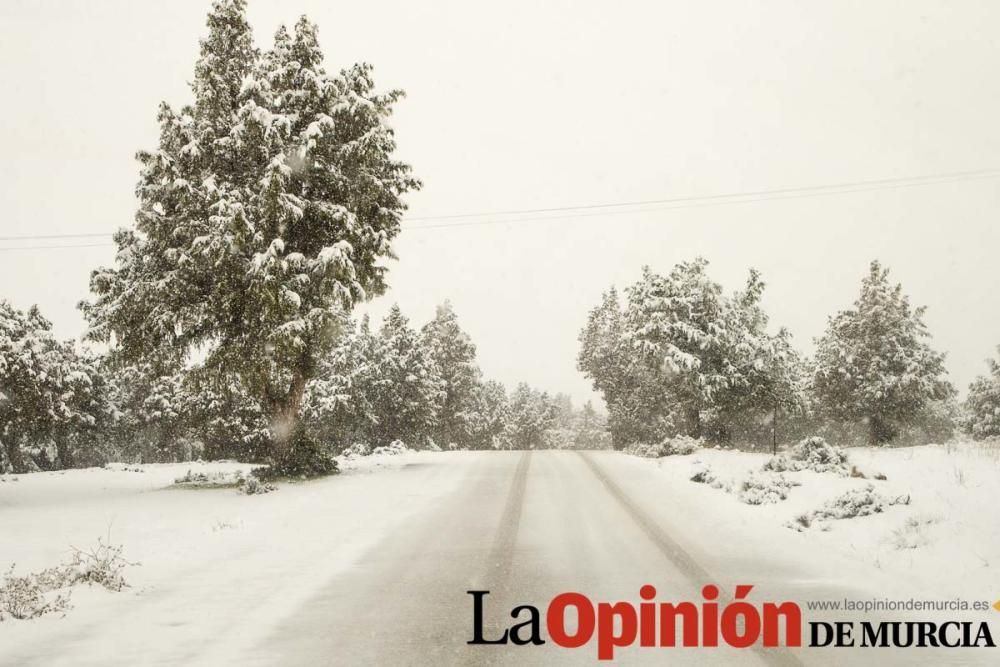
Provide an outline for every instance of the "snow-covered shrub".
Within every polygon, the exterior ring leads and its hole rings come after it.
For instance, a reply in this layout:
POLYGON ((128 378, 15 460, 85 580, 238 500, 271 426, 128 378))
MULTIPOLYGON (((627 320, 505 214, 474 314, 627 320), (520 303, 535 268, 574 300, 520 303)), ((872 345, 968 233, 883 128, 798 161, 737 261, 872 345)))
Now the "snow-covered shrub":
POLYGON ((691 482, 709 484, 716 479, 716 478, 710 467, 706 465, 703 465, 696 467, 690 479, 691 482))
POLYGON ((623 451, 627 454, 648 458, 658 458, 666 456, 692 454, 699 450, 705 442, 701 439, 697 439, 684 435, 672 437, 667 437, 658 444, 634 443, 625 447, 623 451))
POLYGON ((35 573, 19 576, 14 573, 15 566, 13 564, 6 574, 0 587, 0 622, 8 617, 21 620, 36 618, 49 613, 61 613, 71 608, 69 591, 53 594, 57 589, 65 587, 58 568, 51 568, 35 573))
POLYGON ((690 478, 691 482, 706 484, 712 488, 724 490, 728 493, 731 492, 732 483, 724 480, 716 475, 707 464, 699 464, 694 468, 694 472, 690 478))
POLYGON ((111 591, 119 591, 128 585, 125 581, 122 573, 126 567, 138 564, 127 560, 122 556, 123 546, 107 544, 99 538, 97 546, 84 550, 73 548, 73 554, 70 561, 62 566, 69 584, 83 583, 97 584, 111 591))
POLYGON ((252 474, 262 480, 271 480, 282 477, 312 478, 335 474, 339 472, 337 461, 330 448, 322 444, 308 434, 304 429, 300 428, 293 436, 290 452, 284 459, 269 466, 253 469, 252 474))
POLYGON ((254 495, 265 494, 277 490, 276 486, 269 482, 263 481, 252 475, 241 479, 238 488, 239 492, 248 495, 254 495))
POLYGON ((792 472, 804 470, 811 470, 815 472, 831 472, 844 476, 849 475, 848 456, 844 450, 830 445, 822 437, 815 436, 804 439, 784 453, 773 457, 766 462, 763 467, 764 471, 783 472, 792 472))
POLYGON ((371 447, 365 443, 357 442, 344 449, 340 455, 346 459, 352 459, 370 455, 371 453, 371 447))
POLYGON ((684 435, 680 435, 675 437, 666 439, 660 444, 661 456, 680 455, 685 455, 695 453, 704 446, 704 440, 700 438, 694 438, 684 435))
POLYGON ((122 555, 123 549, 122 545, 110 545, 99 538, 96 546, 85 550, 74 548, 70 561, 37 572, 19 576, 14 573, 14 565, 9 569, 0 586, 0 622, 7 617, 21 620, 35 618, 50 613, 60 613, 70 609, 70 587, 83 583, 99 585, 110 591, 119 591, 128 586, 122 574, 125 568, 138 564, 127 561, 122 555))
POLYGON ((239 484, 243 474, 239 472, 196 472, 189 469, 185 474, 179 477, 175 478, 174 484, 179 486, 202 487, 226 487, 239 484))
POLYGON ((877 493, 873 484, 868 485, 850 490, 828 501, 821 508, 795 518, 796 524, 788 524, 794 528, 800 530, 818 521, 836 520, 867 516, 884 512, 888 506, 900 504, 909 504, 910 496, 900 496, 892 499, 877 493))
POLYGON ((741 502, 752 505, 774 504, 786 499, 791 488, 800 484, 786 479, 782 475, 766 477, 752 474, 741 483, 738 497, 741 502))
POLYGON ((391 445, 377 447, 372 451, 372 455, 387 455, 392 456, 405 454, 411 451, 401 440, 395 440, 389 444, 391 445))
POLYGON ((622 451, 627 454, 647 458, 657 458, 661 456, 661 450, 659 445, 640 443, 634 443, 627 446, 622 451))

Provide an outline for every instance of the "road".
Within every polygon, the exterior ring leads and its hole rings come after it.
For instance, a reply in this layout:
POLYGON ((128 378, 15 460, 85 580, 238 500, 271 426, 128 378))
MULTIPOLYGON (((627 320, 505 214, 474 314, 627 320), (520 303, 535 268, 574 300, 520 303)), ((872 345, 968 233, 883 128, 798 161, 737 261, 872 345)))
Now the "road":
MULTIPOLYGON (((639 600, 638 590, 644 583, 656 586, 660 601, 701 600, 702 584, 727 580, 712 578, 711 563, 700 563, 660 520, 666 507, 647 508, 612 471, 615 454, 547 451, 487 453, 462 459, 461 483, 436 506, 412 518, 367 553, 356 566, 331 580, 300 610, 286 619, 234 665, 551 665, 596 663, 596 643, 573 649, 557 647, 550 641, 543 646, 471 646, 473 605, 468 590, 490 590, 485 607, 486 637, 494 637, 512 624, 509 614, 516 605, 533 604, 543 611, 554 594, 579 590, 595 601, 639 600)), ((630 648, 615 651, 616 664, 701 665, 914 664, 913 652, 818 650, 630 648)), ((917 651, 930 664, 958 664, 955 651, 945 657, 917 651)), ((782 581, 782 572, 768 571, 767 563, 755 563, 761 581, 782 581)), ((764 593, 767 600, 786 599, 764 593)))
MULTIPOLYGON (((141 564, 128 568, 129 588, 119 594, 84 586, 74 587, 74 609, 65 615, 0 625, 0 667, 324 666, 569 665, 598 664, 596 639, 576 649, 553 644, 543 617, 551 598, 575 590, 595 602, 641 602, 639 590, 648 583, 657 589, 656 602, 701 602, 704 584, 718 584, 724 605, 737 584, 754 584, 752 602, 860 599, 892 594, 892 579, 863 576, 836 553, 820 559, 812 549, 776 553, 766 542, 735 537, 714 495, 690 483, 670 484, 655 463, 612 452, 429 452, 384 463, 366 460, 344 475, 282 486, 278 493, 247 498, 228 489, 189 491, 140 481, 146 474, 170 481, 170 474, 78 471, 70 478, 40 476, 22 481, 0 525, 11 530, 0 557, 18 546, 29 557, 43 542, 53 552, 114 526, 116 537, 141 564), (533 605, 541 612, 543 646, 469 645, 474 629, 471 590, 490 591, 484 606, 484 637, 493 639, 528 616, 524 609, 512 620, 510 612, 520 605, 533 605)), ((657 648, 617 648, 614 664, 827 666, 860 665, 894 666, 995 664, 995 649, 960 650, 657 648)), ((822 616, 803 609, 803 621, 862 619, 822 616)), ((574 633, 575 614, 570 611, 567 632, 574 633)))

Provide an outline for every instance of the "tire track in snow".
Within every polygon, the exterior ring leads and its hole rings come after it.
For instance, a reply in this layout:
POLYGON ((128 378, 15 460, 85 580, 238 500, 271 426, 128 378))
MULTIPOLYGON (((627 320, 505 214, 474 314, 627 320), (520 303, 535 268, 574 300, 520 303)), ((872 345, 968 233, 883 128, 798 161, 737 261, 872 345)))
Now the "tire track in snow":
MULTIPOLYGON (((620 504, 665 557, 698 588, 708 583, 716 583, 721 591, 725 590, 719 579, 715 578, 704 568, 646 512, 630 498, 624 490, 606 474, 588 454, 578 451, 582 459, 612 497, 620 504)), ((752 648, 757 655, 768 664, 778 667, 804 667, 799 658, 786 648, 765 648, 755 644, 752 648)), ((720 595, 719 601, 720 605, 732 600, 730 596, 720 595)))
POLYGON ((489 556, 489 571, 486 577, 494 587, 501 588, 505 586, 511 573, 518 531, 523 510, 525 492, 527 484, 527 478, 531 460, 531 451, 525 451, 518 462, 489 556))

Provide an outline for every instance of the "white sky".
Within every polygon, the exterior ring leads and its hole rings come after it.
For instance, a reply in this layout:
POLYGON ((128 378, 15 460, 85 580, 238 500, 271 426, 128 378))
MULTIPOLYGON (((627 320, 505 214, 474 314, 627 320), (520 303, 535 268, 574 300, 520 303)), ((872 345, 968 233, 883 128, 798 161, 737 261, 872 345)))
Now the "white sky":
MULTIPOLYGON (((413 216, 601 203, 825 184, 1000 167, 999 2, 791 2, 410 1, 250 0, 250 18, 264 47, 278 25, 306 12, 318 24, 329 67, 366 59, 375 65, 378 85, 408 90, 395 118, 402 157, 412 163, 426 188, 410 198, 413 216)), ((918 304, 928 305, 927 321, 937 348, 947 352, 951 379, 963 389, 1000 343, 999 272, 995 259, 1000 243, 1000 178, 829 196, 560 220, 404 232, 397 242, 391 292, 370 307, 379 317, 396 300, 418 325, 431 316, 436 303, 450 297, 462 323, 476 341, 485 373, 510 384, 523 379, 542 388, 590 398, 589 383, 574 369, 578 332, 603 289, 635 280, 643 263, 665 273, 675 262, 702 254, 726 288, 738 288, 749 266, 758 267, 769 284, 765 302, 774 324, 787 325, 806 351, 833 312, 852 303, 869 260, 880 258, 918 304)), ((0 6, 0 76, 5 90, 1 121, 0 236, 112 231, 133 221, 136 149, 156 146, 156 104, 185 102, 209 2, 3 0, 0 6)), ((0 252, 0 295, 22 308, 37 302, 63 337, 78 336, 84 326, 74 304, 86 296, 89 269, 112 261, 112 247, 0 252)), ((0 241, 0 247, 46 243, 0 241)))

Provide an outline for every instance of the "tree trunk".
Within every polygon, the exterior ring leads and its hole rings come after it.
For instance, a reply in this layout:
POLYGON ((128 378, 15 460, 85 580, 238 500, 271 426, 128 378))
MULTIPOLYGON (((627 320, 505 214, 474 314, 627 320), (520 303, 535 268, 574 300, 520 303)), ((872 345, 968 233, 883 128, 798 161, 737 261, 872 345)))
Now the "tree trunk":
POLYGON ((689 410, 689 414, 688 419, 691 425, 692 435, 695 439, 702 437, 702 427, 700 409, 696 408, 689 410))
POLYGON ((895 426, 887 419, 882 415, 874 415, 869 418, 869 427, 871 443, 876 446, 882 446, 894 439, 897 434, 895 426))
POLYGON ((286 395, 281 399, 272 403, 271 423, 270 428, 272 436, 272 455, 275 461, 284 461, 291 455, 295 433, 299 426, 299 416, 307 380, 304 374, 297 369, 293 375, 292 383, 286 395))
POLYGON ((27 468, 19 444, 13 439, 4 441, 4 447, 6 452, 7 460, 12 469, 13 473, 18 474, 27 472, 27 468))
POLYGON ((74 464, 71 449, 65 435, 57 435, 55 441, 57 456, 57 467, 64 470, 73 468, 74 464))

